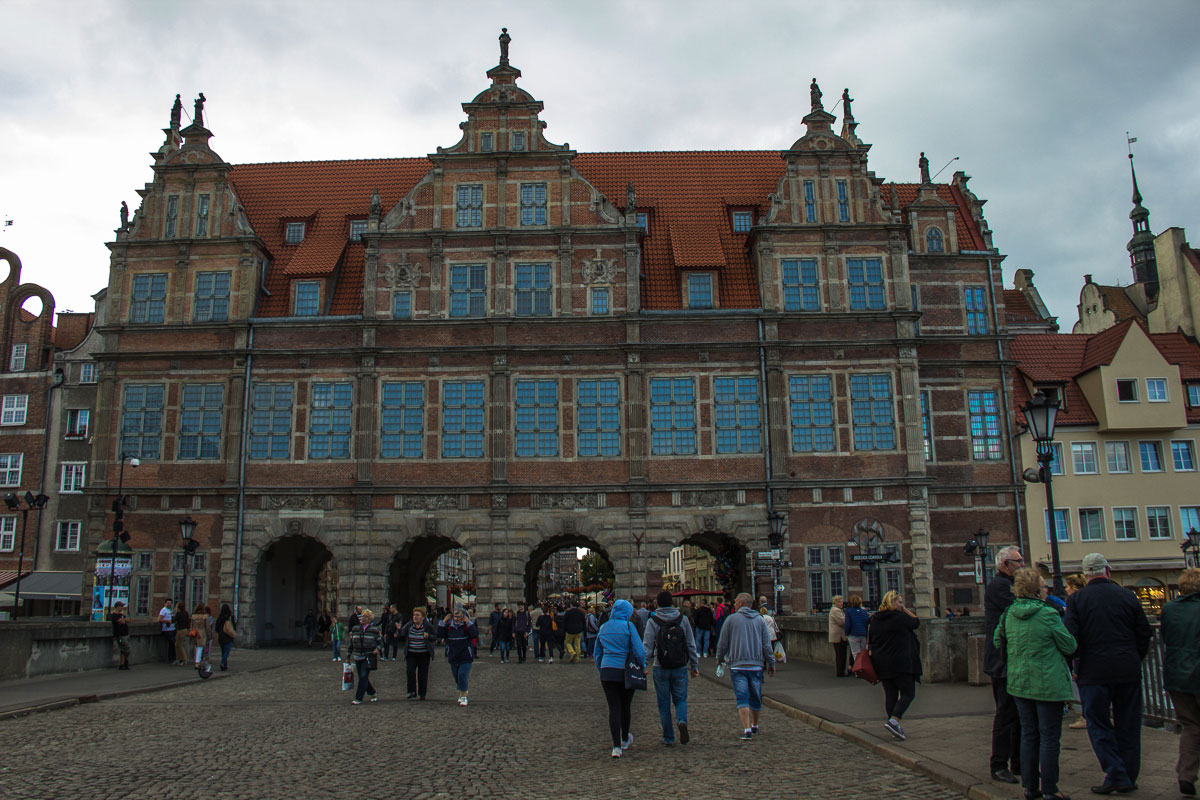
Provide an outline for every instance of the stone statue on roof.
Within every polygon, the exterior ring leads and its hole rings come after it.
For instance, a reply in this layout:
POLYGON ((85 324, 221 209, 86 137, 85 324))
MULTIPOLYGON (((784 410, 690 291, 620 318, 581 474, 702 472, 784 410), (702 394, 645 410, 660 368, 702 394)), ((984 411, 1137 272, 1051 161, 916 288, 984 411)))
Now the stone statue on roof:
POLYGON ((636 196, 633 182, 629 181, 627 185, 625 214, 629 215, 634 213, 636 208, 636 196))
POLYGON ((180 94, 176 94, 171 112, 170 121, 170 127, 175 130, 179 129, 181 124, 182 104, 180 94))
POLYGON ((194 111, 193 123, 197 125, 203 126, 203 116, 204 104, 206 99, 203 93, 201 92, 195 102, 194 111))
POLYGON ((929 166, 929 162, 924 152, 921 152, 919 160, 919 165, 921 180, 921 184, 927 184, 932 182, 930 177, 929 166))
POLYGON ((129 210, 126 202, 122 200, 120 210, 120 229, 123 230, 127 229, 129 225, 129 210))
POLYGON ((507 27, 502 28, 502 33, 499 38, 500 48, 500 64, 509 64, 509 46, 511 39, 507 32, 507 27))
POLYGON ((815 112, 823 110, 822 99, 822 93, 814 76, 810 86, 810 91, 811 111, 815 112))
POLYGON ((377 189, 377 187, 373 192, 370 199, 370 205, 369 209, 371 217, 378 217, 381 213, 381 199, 377 189))
POLYGON ((848 88, 845 88, 842 95, 842 102, 844 118, 847 120, 853 120, 853 115, 851 109, 852 98, 849 95, 848 88))

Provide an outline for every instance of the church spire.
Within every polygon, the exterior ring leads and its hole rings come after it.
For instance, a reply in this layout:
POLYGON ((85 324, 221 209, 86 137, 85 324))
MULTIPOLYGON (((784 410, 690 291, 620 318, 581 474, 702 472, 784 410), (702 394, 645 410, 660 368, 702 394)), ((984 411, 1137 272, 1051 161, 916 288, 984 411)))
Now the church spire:
MULTIPOLYGON (((1142 204, 1143 199, 1138 187, 1132 151, 1130 148, 1129 155, 1133 192, 1132 197, 1133 208, 1130 213, 1133 229, 1133 234, 1127 245, 1135 282, 1143 285, 1148 300, 1153 300, 1158 296, 1159 284, 1153 235, 1148 224, 1150 213, 1142 204)), ((1129 138, 1127 133, 1128 144, 1135 142, 1137 137, 1129 138)))

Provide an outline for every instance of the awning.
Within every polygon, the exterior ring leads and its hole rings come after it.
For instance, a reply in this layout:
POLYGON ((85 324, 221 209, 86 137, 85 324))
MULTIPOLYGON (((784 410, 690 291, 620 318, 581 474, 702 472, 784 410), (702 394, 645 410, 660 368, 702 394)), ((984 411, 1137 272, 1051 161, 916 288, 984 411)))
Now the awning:
MULTIPOLYGON (((16 581, 18 576, 18 571, 14 570, 2 570, 0 573, 0 588, 6 587, 16 581)), ((27 577, 32 573, 28 572, 24 572, 22 577, 27 577)))
MULTIPOLYGON (((43 572, 33 572, 22 579, 20 589, 21 600, 50 599, 78 600, 82 592, 83 582, 82 573, 75 571, 54 572, 47 571, 43 572)), ((15 592, 15 585, 8 590, 15 592)))
POLYGON ((9 608, 15 605, 15 595, 8 592, 0 592, 0 608, 9 608))

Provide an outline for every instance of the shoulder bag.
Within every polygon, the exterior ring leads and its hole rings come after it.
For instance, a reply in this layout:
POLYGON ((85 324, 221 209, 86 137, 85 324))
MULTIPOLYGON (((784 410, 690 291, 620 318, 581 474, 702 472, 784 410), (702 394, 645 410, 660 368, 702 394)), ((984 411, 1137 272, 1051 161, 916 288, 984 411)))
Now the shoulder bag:
POLYGON ((630 627, 630 644, 627 655, 624 671, 624 683, 626 689, 647 690, 647 679, 644 665, 637 658, 634 652, 632 624, 630 627))
POLYGON ((866 648, 863 648, 855 658, 851 671, 854 676, 864 680, 873 685, 878 683, 879 681, 870 657, 866 648))

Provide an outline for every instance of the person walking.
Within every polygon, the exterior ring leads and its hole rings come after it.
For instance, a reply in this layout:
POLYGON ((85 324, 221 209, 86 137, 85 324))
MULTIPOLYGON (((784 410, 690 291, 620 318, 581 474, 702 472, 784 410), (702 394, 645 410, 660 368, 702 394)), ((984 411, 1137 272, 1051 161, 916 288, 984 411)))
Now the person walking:
POLYGON ((658 593, 656 608, 647 621, 643 644, 647 665, 653 665, 652 673, 664 744, 671 747, 675 741, 675 726, 677 722, 680 744, 689 743, 687 702, 689 677, 698 677, 699 661, 691 624, 673 604, 674 600, 669 591, 658 593), (672 720, 672 704, 676 719, 672 720))
POLYGON ((398 639, 397 635, 399 624, 401 623, 394 604, 388 604, 384 608, 380 616, 379 626, 382 638, 381 659, 385 661, 390 660, 395 660, 395 654, 398 650, 398 639))
POLYGON ((315 640, 317 628, 317 620, 313 609, 309 608, 303 622, 305 632, 306 646, 311 648, 315 640))
POLYGON ((225 672, 228 668, 228 659, 237 635, 236 626, 230 604, 222 604, 215 625, 217 641, 220 647, 221 654, 220 669, 225 672))
POLYGON ((538 639, 537 660, 542 663, 544 655, 549 657, 549 663, 553 663, 553 651, 557 629, 557 623, 552 609, 546 608, 536 619, 538 639))
POLYGON ((530 645, 531 653, 539 662, 543 661, 543 647, 539 629, 539 621, 544 612, 540 605, 535 603, 531 605, 529 612, 530 632, 530 645))
POLYGON ((625 665, 631 654, 644 668, 646 656, 642 639, 637 636, 636 627, 631 621, 634 606, 628 601, 620 598, 614 605, 609 620, 600 627, 596 642, 595 663, 608 708, 608 719, 612 743, 611 758, 620 758, 632 744, 631 719, 632 698, 636 690, 625 686, 625 665))
POLYGON ((884 596, 878 611, 871 616, 868 628, 868 652, 885 694, 885 710, 888 716, 885 726, 896 739, 904 740, 906 736, 900 724, 904 714, 915 698, 915 685, 922 673, 918 641, 915 633, 920 623, 914 613, 905 607, 904 598, 895 591, 889 591, 884 596))
POLYGON ((488 633, 490 641, 489 657, 494 654, 498 646, 498 641, 496 637, 496 628, 502 616, 501 603, 496 603, 493 610, 489 615, 488 624, 488 633))
POLYGON ((1014 601, 1001 617, 994 634, 994 645, 1004 654, 1007 664, 1007 691, 1015 699, 1021 724, 1021 781, 1026 798, 1042 797, 1046 800, 1070 800, 1059 792, 1059 753, 1064 703, 1072 700, 1072 684, 1067 658, 1075 652, 1076 642, 1053 607, 1042 599, 1046 583, 1037 569, 1025 566, 1014 574, 1014 601))
POLYGON ((700 599, 699 604, 694 612, 695 631, 697 642, 697 649, 700 656, 705 657, 711 654, 712 640, 712 632, 715 622, 712 609, 706 603, 704 599, 700 599))
POLYGON ((561 604, 557 604, 552 610, 554 617, 555 628, 554 633, 554 645, 558 653, 560 661, 565 660, 565 625, 564 610, 561 604))
POLYGON ((355 666, 357 674, 356 696, 351 704, 358 705, 363 703, 364 695, 369 696, 369 702, 376 702, 378 698, 376 691, 370 680, 370 672, 377 667, 382 638, 381 631, 373 624, 374 614, 368 609, 363 609, 359 615, 359 624, 349 632, 349 655, 355 666))
POLYGON ((332 661, 338 662, 342 662, 342 648, 347 632, 347 626, 335 617, 332 621, 330 631, 333 653, 332 661))
POLYGON ((984 671, 990 676, 995 709, 993 719, 989 770, 992 779, 1003 783, 1015 784, 1020 781, 1016 776, 1021 774, 1020 751, 1020 721, 1016 705, 1007 691, 1005 660, 994 644, 995 630, 1001 616, 1013 601, 1012 585, 1015 572, 1024 566, 1024 560, 1018 547, 1008 545, 997 552, 995 560, 995 573, 985 587, 984 600, 986 634, 984 645, 984 671))
POLYGON ((317 619, 317 628, 318 638, 322 646, 327 645, 329 640, 329 633, 332 623, 331 617, 327 608, 323 608, 317 619))
POLYGON ((518 663, 525 663, 528 649, 528 638, 532 628, 529 614, 524 603, 520 603, 514 616, 514 639, 518 657, 518 663))
POLYGON ((1141 661, 1148 652, 1152 631, 1140 602, 1132 592, 1111 581, 1108 562, 1101 553, 1089 553, 1082 558, 1082 570, 1089 583, 1068 599, 1065 624, 1078 643, 1077 679, 1089 738, 1105 779, 1091 790, 1096 794, 1125 793, 1136 790, 1140 766, 1142 711, 1141 661))
POLYGON ((713 609, 714 622, 713 635, 714 641, 719 641, 725 619, 730 612, 730 608, 726 604, 725 598, 721 598, 713 609))
POLYGON ((601 623, 595 605, 588 608, 585 620, 585 655, 593 657, 595 652, 595 643, 601 623))
POLYGON ((119 670, 130 670, 129 659, 131 651, 129 640, 129 627, 125 604, 121 601, 116 601, 109 616, 112 627, 112 634, 119 653, 119 670))
POLYGON ((637 629, 639 636, 644 636, 645 628, 645 624, 650 615, 651 611, 648 607, 647 601, 640 601, 631 620, 637 629))
POLYGON ((425 607, 415 607, 412 611, 412 618, 401 626, 398 637, 404 644, 407 686, 407 698, 424 700, 427 694, 429 668, 433 653, 437 632, 433 625, 427 620, 425 607))
POLYGON ((177 663, 176 650, 176 636, 177 632, 171 600, 167 598, 159 612, 158 617, 161 634, 166 643, 167 657, 166 662, 173 665, 177 663))
POLYGON ((774 676, 775 660, 766 623, 752 607, 753 597, 748 593, 740 593, 735 599, 733 612, 723 615, 716 655, 719 663, 728 662, 738 713, 744 730, 739 739, 748 741, 759 733, 759 720, 762 704, 762 687, 764 668, 768 674, 774 676))
POLYGON ((847 600, 848 606, 843 607, 845 618, 844 628, 850 653, 850 663, 852 667, 859 653, 866 648, 868 627, 870 615, 862 606, 862 598, 858 595, 852 595, 847 600))
POLYGON ((1184 796, 1196 796, 1196 784, 1200 760, 1200 568, 1187 568, 1181 574, 1178 581, 1180 596, 1165 605, 1161 617, 1161 634, 1165 647, 1163 670, 1163 685, 1171 697, 1181 729, 1176 775, 1180 794, 1184 796))
POLYGON ((508 663, 515 631, 515 620, 511 608, 502 610, 502 615, 495 628, 495 637, 499 647, 501 663, 508 663))
POLYGON ((176 645, 176 665, 190 665, 192 660, 191 645, 192 640, 191 631, 191 619, 183 601, 178 601, 175 608, 174 617, 177 633, 175 641, 176 645))
POLYGON ((445 644, 445 653, 459 694, 457 702, 460 706, 468 706, 469 676, 476 653, 476 644, 479 634, 476 623, 470 619, 462 608, 456 608, 452 615, 447 615, 438 625, 438 636, 445 644))
POLYGON ((211 618, 207 612, 206 606, 198 603, 193 610, 189 635, 193 652, 195 668, 200 669, 207 661, 206 657, 208 644, 210 640, 210 629, 209 625, 211 618))
POLYGON ((565 612, 563 616, 564 638, 566 649, 570 656, 570 664, 578 663, 581 653, 581 641, 586 625, 586 616, 579 602, 572 604, 565 612))
POLYGON ((846 625, 846 616, 841 595, 834 595, 828 615, 828 640, 833 645, 835 673, 838 678, 847 676, 847 660, 848 640, 845 629, 846 625))

